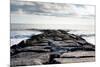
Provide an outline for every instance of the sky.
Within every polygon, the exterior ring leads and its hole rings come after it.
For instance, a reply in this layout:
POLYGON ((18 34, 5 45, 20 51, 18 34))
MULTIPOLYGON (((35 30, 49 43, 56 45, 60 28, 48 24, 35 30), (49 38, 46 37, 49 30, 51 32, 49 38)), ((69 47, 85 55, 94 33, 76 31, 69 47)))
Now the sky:
POLYGON ((95 6, 86 5, 74 4, 60 3, 55 3, 51 2, 53 3, 45 2, 40 2, 32 1, 34 2, 30 1, 25 2, 27 1, 20 1, 20 2, 16 0, 11 0, 11 14, 27 14, 31 15, 29 14, 42 15, 57 16, 95 16, 95 6))
MULTIPOLYGON (((11 13, 11 23, 26 24, 34 24, 35 29, 36 28, 57 28, 61 29, 61 28, 65 29, 63 28, 69 29, 67 28, 75 29, 79 29, 92 30, 94 31, 95 25, 94 27, 95 23, 95 6, 90 5, 74 4, 62 3, 46 2, 30 1, 19 1, 11 0, 11 7, 10 5, 11 13), (37 25, 37 24, 41 24, 42 25, 37 25)), ((15 27, 14 25, 13 28, 15 27)), ((29 26, 32 27, 33 27, 33 26, 29 26)), ((23 29, 23 26, 22 27, 23 29)))
POLYGON ((62 3, 46 2, 30 1, 25 1, 11 0, 11 7, 10 5, 11 13, 11 23, 17 23, 32 24, 73 24, 88 25, 94 25, 95 19, 95 6, 89 5, 74 4, 62 3))

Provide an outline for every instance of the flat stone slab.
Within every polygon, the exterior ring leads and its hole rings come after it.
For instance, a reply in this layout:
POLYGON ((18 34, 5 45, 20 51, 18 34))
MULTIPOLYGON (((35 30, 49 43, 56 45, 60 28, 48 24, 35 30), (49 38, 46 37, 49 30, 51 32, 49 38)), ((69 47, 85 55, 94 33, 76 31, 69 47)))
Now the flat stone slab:
POLYGON ((76 46, 74 47, 79 46, 81 45, 75 42, 67 42, 67 43, 63 41, 54 41, 53 44, 54 42, 55 46, 59 46, 66 47, 70 46, 72 47, 76 46))
POLYGON ((41 61, 42 63, 41 59, 31 58, 33 59, 23 58, 15 58, 17 59, 12 59, 10 63, 11 65, 11 67, 22 66, 27 66, 30 65, 28 66, 33 65, 42 65, 41 61))
POLYGON ((94 62, 95 61, 95 57, 88 57, 86 58, 55 58, 56 61, 62 63, 63 64, 70 63, 74 63, 87 62, 94 62))
POLYGON ((45 50, 46 46, 30 46, 28 47, 27 47, 19 49, 19 51, 32 52, 49 52, 50 50, 51 49, 46 49, 45 50))
POLYGON ((11 65, 13 66, 16 65, 14 66, 27 65, 39 65, 45 63, 49 61, 49 53, 42 53, 28 52, 23 52, 19 53, 11 57, 12 58, 11 61, 11 65))
POLYGON ((66 58, 75 58, 73 57, 77 58, 84 57, 82 58, 87 57, 94 57, 95 56, 95 52, 93 51, 76 51, 72 52, 64 53, 60 56, 63 58, 65 57, 66 58))

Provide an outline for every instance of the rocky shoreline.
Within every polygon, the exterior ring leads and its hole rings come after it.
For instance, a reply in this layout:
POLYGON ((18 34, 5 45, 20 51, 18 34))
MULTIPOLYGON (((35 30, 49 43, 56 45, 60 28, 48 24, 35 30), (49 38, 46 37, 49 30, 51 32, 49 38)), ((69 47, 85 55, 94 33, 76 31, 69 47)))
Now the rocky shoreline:
POLYGON ((21 41, 21 42, 17 44, 10 47, 11 51, 10 52, 11 57, 11 61, 10 63, 12 67, 19 66, 25 66, 38 65, 53 64, 70 63, 87 62, 94 62, 95 60, 95 45, 89 43, 84 39, 80 36, 72 34, 69 34, 68 31, 60 30, 38 30, 44 33, 38 35, 34 35, 29 38, 29 39, 21 41))

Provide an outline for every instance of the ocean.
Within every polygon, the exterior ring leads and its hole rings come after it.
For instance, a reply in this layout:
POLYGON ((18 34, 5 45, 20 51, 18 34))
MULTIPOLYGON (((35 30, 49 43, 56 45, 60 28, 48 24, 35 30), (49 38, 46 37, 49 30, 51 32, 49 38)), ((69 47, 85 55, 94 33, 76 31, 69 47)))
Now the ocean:
POLYGON ((69 33, 79 35, 83 37, 85 40, 86 38, 86 41, 90 43, 95 45, 95 31, 93 30, 88 30, 88 27, 84 28, 84 29, 80 27, 81 28, 76 29, 78 28, 73 28, 75 29, 71 28, 71 27, 71 25, 68 25, 69 26, 70 26, 68 29, 68 27, 64 27, 64 26, 68 26, 67 25, 62 25, 64 24, 60 25, 59 24, 57 25, 52 25, 38 24, 11 24, 11 32, 10 36, 11 40, 11 45, 10 43, 11 46, 15 44, 18 44, 20 41, 25 40, 29 38, 33 35, 41 34, 42 32, 34 30, 27 30, 30 29, 53 29, 55 28, 52 28, 53 26, 57 28, 54 29, 59 29, 57 27, 57 26, 60 27, 58 26, 62 27, 62 30, 69 30, 69 33), (51 26, 52 26, 52 27, 48 27, 51 26))
POLYGON ((11 25, 10 23, 11 34, 10 39, 11 37, 11 45, 17 44, 18 43, 23 40, 28 39, 30 36, 39 34, 41 33, 40 31, 36 31, 28 30, 29 29, 56 29, 69 30, 69 33, 73 34, 80 35, 90 43, 94 44, 95 46, 95 17, 87 16, 89 17, 83 17, 85 16, 79 17, 74 16, 62 17, 52 16, 36 15, 31 15, 23 14, 25 15, 21 14, 11 14, 11 25))

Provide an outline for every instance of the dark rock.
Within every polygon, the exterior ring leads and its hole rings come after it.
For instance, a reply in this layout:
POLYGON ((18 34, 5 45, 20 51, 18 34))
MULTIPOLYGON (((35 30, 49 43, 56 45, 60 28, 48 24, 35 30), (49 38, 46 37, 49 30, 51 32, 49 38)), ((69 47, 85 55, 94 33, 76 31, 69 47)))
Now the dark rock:
POLYGON ((85 40, 74 40, 81 45, 83 45, 87 43, 85 40))
POLYGON ((52 53, 54 54, 50 54, 50 56, 48 64, 60 64, 60 62, 58 62, 55 60, 53 59, 55 58, 59 58, 60 56, 60 54, 56 53, 52 53))
POLYGON ((66 31, 62 30, 57 30, 64 34, 68 34, 69 30, 66 31))
POLYGON ((36 65, 42 65, 41 60, 39 59, 34 59, 36 58, 31 59, 25 58, 17 58, 12 60, 11 61, 11 67, 21 66, 25 66, 36 65))
POLYGON ((56 61, 61 63, 62 64, 71 63, 75 63, 88 62, 95 62, 95 57, 88 57, 84 58, 55 58, 56 61))
POLYGON ((16 45, 21 48, 22 48, 27 46, 24 40, 22 41, 16 45))
POLYGON ((80 58, 85 57, 94 57, 95 56, 95 52, 93 51, 73 51, 75 52, 70 52, 64 53, 59 57, 64 58, 79 58, 82 57, 80 58))
POLYGON ((44 32, 44 36, 47 37, 59 37, 63 35, 60 31, 56 30, 45 30, 44 32))
POLYGON ((28 52, 23 52, 19 53, 11 57, 12 58, 11 61, 11 65, 15 66, 13 65, 18 66, 20 66, 25 65, 23 66, 31 65, 35 65, 42 64, 48 62, 49 62, 49 53, 42 53, 28 52))
POLYGON ((58 37, 54 37, 54 39, 52 40, 57 41, 62 41, 62 38, 58 37))
POLYGON ((94 56, 95 50, 95 45, 93 45, 89 43, 84 39, 80 36, 72 34, 69 34, 68 31, 60 30, 39 30, 43 32, 42 34, 36 35, 31 36, 30 39, 24 40, 19 43, 15 45, 11 46, 11 66, 21 66, 34 65, 49 64, 53 64, 74 62, 92 61, 94 61, 95 54, 94 56), (90 57, 92 58, 88 60, 87 57, 90 58, 90 57), (66 59, 63 59, 64 58, 66 59), (80 59, 77 59, 78 58, 80 59), (83 58, 85 59, 82 59, 83 58), (72 61, 73 60, 75 61, 72 61))
POLYGON ((48 43, 42 43, 38 42, 40 43, 35 43, 31 46, 48 46, 48 43))
POLYGON ((43 34, 38 34, 40 35, 34 35, 30 37, 31 40, 35 40, 34 39, 38 41, 42 39, 43 38, 43 34))
POLYGON ((75 40, 84 40, 85 42, 85 39, 84 39, 80 36, 73 34, 68 34, 69 36, 75 40))
POLYGON ((44 50, 45 46, 28 46, 30 47, 26 47, 18 50, 20 52, 36 52, 40 53, 45 52, 50 52, 50 50, 49 49, 45 49, 44 50))
POLYGON ((43 39, 40 41, 34 40, 36 39, 32 40, 28 39, 27 41, 26 39, 26 44, 29 46, 39 45, 43 46, 41 45, 47 45, 48 41, 45 39, 44 41, 43 39))
POLYGON ((70 40, 64 40, 65 43, 75 43, 75 40, 74 40, 68 39, 70 40))
POLYGON ((73 40, 72 39, 69 35, 63 35, 62 38, 64 40, 71 40, 69 39, 73 40))
POLYGON ((53 45, 54 44, 57 46, 61 46, 65 47, 69 46, 67 47, 72 46, 72 47, 75 46, 79 46, 81 45, 75 42, 70 42, 66 43, 62 41, 54 41, 53 45))
POLYGON ((27 45, 32 46, 33 46, 33 44, 38 42, 38 41, 34 39, 34 40, 27 39, 26 42, 27 45))

